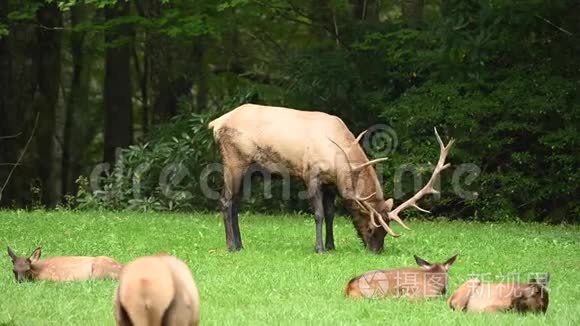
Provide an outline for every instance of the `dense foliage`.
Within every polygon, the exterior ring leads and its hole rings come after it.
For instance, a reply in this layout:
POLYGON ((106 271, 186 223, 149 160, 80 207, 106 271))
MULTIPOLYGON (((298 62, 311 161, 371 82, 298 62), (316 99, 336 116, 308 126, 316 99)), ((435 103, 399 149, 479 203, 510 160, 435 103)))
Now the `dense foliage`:
MULTIPOLYGON (((143 210, 216 209, 217 201, 200 193, 201 176, 207 165, 220 161, 206 122, 241 103, 250 102, 324 111, 340 116, 355 133, 377 124, 389 125, 399 142, 389 161, 379 166, 387 193, 393 193, 397 169, 404 163, 423 164, 436 159, 437 151, 432 129, 438 127, 441 135, 459 140, 450 158, 456 169, 465 162, 477 167, 478 177, 462 181, 473 195, 460 197, 450 184, 454 170, 445 175, 442 198, 431 206, 440 214, 459 218, 532 220, 556 222, 577 221, 580 215, 579 184, 580 157, 574 152, 580 143, 580 84, 580 23, 580 3, 572 0, 528 0, 525 5, 510 1, 475 0, 399 1, 355 0, 227 0, 193 1, 167 0, 125 1, 104 0, 66 1, 30 1, 2 0, 0 4, 0 64, 9 57, 11 75, 3 76, 0 68, 0 135, 31 134, 36 109, 55 112, 47 118, 54 122, 52 129, 38 128, 38 137, 1 199, 3 205, 30 205, 39 189, 44 205, 60 203, 64 194, 75 195, 74 179, 83 174, 78 201, 82 207, 143 210), (60 71, 43 70, 44 59, 37 61, 25 51, 42 48, 58 43, 60 71), (32 72, 59 74, 62 91, 48 89, 32 72), (51 134, 65 146, 63 152, 44 153, 42 139, 51 134), (89 183, 91 171, 102 158, 115 167, 89 183), (39 172, 32 162, 50 158, 59 173, 39 172), (38 104, 45 98, 53 99, 49 108, 38 104), (115 161, 112 148, 124 148, 115 161), (26 69, 25 59, 30 57, 34 70, 26 69), (43 97, 32 96, 37 83, 43 97), (1 85, 15 84, 5 93, 1 85), (17 115, 7 107, 22 109, 17 115)), ((309 204, 294 198, 284 202, 276 199, 276 187, 272 200, 257 190, 245 206, 257 210, 307 210, 309 204)), ((26 141, 25 135, 13 140, 1 139, 0 161, 15 162, 26 141)), ((210 174, 209 184, 219 190, 221 180, 217 174, 210 174)), ((403 175, 404 191, 409 194, 410 175, 403 175)), ((0 166, 2 181, 11 166, 0 166)))

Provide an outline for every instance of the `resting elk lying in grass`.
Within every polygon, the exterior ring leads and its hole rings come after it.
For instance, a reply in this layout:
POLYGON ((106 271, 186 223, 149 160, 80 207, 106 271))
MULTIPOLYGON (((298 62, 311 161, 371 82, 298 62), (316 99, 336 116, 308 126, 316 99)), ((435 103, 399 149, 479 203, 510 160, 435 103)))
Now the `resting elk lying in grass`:
POLYGON ((408 229, 399 216, 404 209, 413 207, 425 212, 416 204, 424 195, 437 193, 433 185, 441 172, 451 165, 444 163, 454 140, 444 145, 436 131, 436 136, 440 146, 440 156, 430 180, 420 191, 393 210, 393 200, 385 198, 373 165, 387 158, 369 160, 359 144, 364 132, 356 138, 339 117, 320 112, 310 112, 284 108, 245 104, 210 122, 208 127, 213 129, 214 138, 219 146, 224 165, 224 187, 221 199, 228 250, 236 251, 242 248, 238 217, 244 176, 251 167, 256 165, 269 173, 300 177, 306 185, 315 214, 316 228, 316 252, 334 249, 333 224, 335 194, 339 194, 353 218, 353 224, 366 247, 373 252, 382 252, 386 233, 394 237, 398 236, 388 224, 393 220, 408 229), (326 240, 324 246, 322 240, 323 220, 326 225, 326 240))
POLYGON ((140 257, 126 265, 121 275, 115 298, 115 318, 118 325, 126 326, 131 325, 137 326, 141 325, 158 326, 164 325, 171 326, 185 325, 190 326, 198 325, 200 317, 199 294, 191 273, 186 264, 177 258, 163 253, 155 256, 140 257))
POLYGON ((16 281, 20 282, 37 280, 58 281, 82 281, 92 279, 117 279, 123 265, 110 257, 100 256, 96 257, 78 256, 65 256, 51 257, 41 260, 41 248, 36 248, 33 252, 30 257, 18 257, 10 247, 7 247, 8 254, 12 261, 13 265, 13 270, 16 281))
POLYGON ((549 273, 545 278, 538 280, 534 279, 530 279, 528 283, 484 283, 477 279, 472 279, 466 282, 458 288, 448 300, 448 304, 453 310, 477 312, 493 312, 516 311, 521 313, 530 312, 546 312, 549 302, 549 296, 546 286, 549 281, 549 273))
POLYGON ((454 262, 457 256, 457 254, 444 262, 432 264, 414 255, 417 264, 422 268, 400 268, 396 269, 371 271, 351 279, 347 285, 345 291, 345 296, 352 297, 377 298, 391 296, 403 296, 413 298, 431 298, 446 294, 448 281, 448 271, 450 267, 454 262))

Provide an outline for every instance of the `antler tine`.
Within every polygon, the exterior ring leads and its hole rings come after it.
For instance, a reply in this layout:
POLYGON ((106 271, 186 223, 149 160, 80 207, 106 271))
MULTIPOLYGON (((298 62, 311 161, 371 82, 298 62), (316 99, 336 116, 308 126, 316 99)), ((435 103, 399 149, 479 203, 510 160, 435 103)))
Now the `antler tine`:
POLYGON ((368 200, 374 196, 376 195, 376 191, 374 192, 369 195, 365 197, 357 197, 357 199, 363 202, 367 201, 368 200))
POLYGON ((433 194, 440 193, 434 189, 434 184, 441 172, 450 166, 450 163, 445 163, 448 154, 455 141, 452 137, 446 146, 444 144, 436 128, 434 128, 435 134, 440 147, 440 155, 431 177, 427 183, 422 189, 409 199, 388 213, 389 218, 397 222, 403 226, 402 221, 398 215, 403 210, 409 207, 413 207, 423 212, 430 213, 429 211, 421 208, 417 205, 417 201, 427 194, 433 194))
POLYGON ((407 226, 400 218, 401 217, 397 216, 392 217, 389 213, 389 218, 395 221, 401 225, 404 229, 409 230, 413 230, 407 226))
POLYGON ((380 227, 381 226, 377 224, 375 219, 374 217, 374 213, 371 208, 370 210, 367 203, 356 200, 356 202, 361 208, 366 213, 370 215, 370 220, 372 225, 376 228, 380 227))
MULTIPOLYGON (((383 161, 388 160, 388 158, 386 157, 375 159, 364 163, 358 166, 354 167, 353 167, 348 158, 348 155, 344 149, 337 143, 329 137, 327 137, 334 145, 338 147, 345 157, 350 169, 351 173, 354 173, 359 172, 364 168, 370 165, 373 165, 383 161)), ((353 144, 357 144, 360 139, 367 131, 365 130, 358 136, 353 144)))
POLYGON ((370 213, 367 208, 363 205, 361 201, 357 200, 354 201, 358 204, 358 205, 363 211, 365 213, 370 213))
POLYGON ((377 158, 362 164, 353 168, 353 172, 357 172, 368 166, 373 165, 380 162, 388 160, 387 156, 382 158, 377 158))
POLYGON ((428 210, 424 209, 420 207, 416 204, 414 204, 411 206, 418 210, 425 213, 430 213, 428 214, 432 213, 428 210))
POLYGON ((327 137, 329 140, 330 141, 342 152, 345 157, 350 169, 351 168, 352 170, 352 166, 351 166, 349 161, 348 160, 348 155, 344 149, 337 143, 332 139, 329 137, 327 137))
POLYGON ((358 135, 353 143, 353 145, 359 143, 362 138, 367 132, 369 130, 365 130, 363 131, 358 135))
MULTIPOLYGON (((440 146, 440 149, 441 153, 445 152, 445 156, 441 155, 439 161, 441 162, 442 157, 443 159, 443 163, 452 145, 454 144, 455 140, 454 138, 451 138, 448 144, 446 145, 445 146, 438 132, 436 127, 434 127, 435 134, 438 142, 440 146)), ((443 169, 447 168, 451 164, 446 164, 443 168, 443 169)))
POLYGON ((385 229, 387 233, 394 237, 400 237, 401 235, 394 232, 388 225, 384 220, 381 215, 375 212, 372 212, 378 215, 379 222, 384 229, 385 229))
POLYGON ((371 221, 375 227, 379 227, 379 225, 376 225, 375 216, 375 214, 378 218, 379 222, 383 228, 384 228, 387 233, 394 237, 400 237, 400 234, 395 233, 384 220, 380 214, 369 204, 365 202, 363 202, 363 203, 367 208, 370 212, 371 221))

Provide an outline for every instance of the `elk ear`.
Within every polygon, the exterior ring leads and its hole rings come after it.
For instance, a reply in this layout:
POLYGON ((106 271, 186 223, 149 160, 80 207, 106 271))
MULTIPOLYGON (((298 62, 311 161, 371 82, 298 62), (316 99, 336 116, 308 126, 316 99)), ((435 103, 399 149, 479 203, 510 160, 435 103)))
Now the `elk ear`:
POLYGON ((457 257, 457 254, 455 255, 447 260, 447 261, 444 262, 443 265, 446 270, 448 270, 455 261, 457 257))
POLYGON ((17 256, 13 250, 8 246, 7 247, 8 254, 12 261, 15 261, 16 260, 17 256))
POLYGON ((421 258, 415 255, 414 256, 415 260, 417 264, 425 269, 429 269, 432 265, 432 264, 421 258))
POLYGON ((394 202, 393 203, 393 198, 389 198, 385 203, 386 203, 387 209, 390 212, 392 210, 394 202))
POLYGON ((541 285, 545 287, 549 283, 550 277, 550 273, 545 273, 543 277, 538 279, 534 278, 531 278, 528 283, 531 284, 537 284, 541 285))
POLYGON ((29 259, 31 262, 32 263, 36 262, 40 259, 41 255, 41 247, 39 247, 35 249, 29 258, 29 259))

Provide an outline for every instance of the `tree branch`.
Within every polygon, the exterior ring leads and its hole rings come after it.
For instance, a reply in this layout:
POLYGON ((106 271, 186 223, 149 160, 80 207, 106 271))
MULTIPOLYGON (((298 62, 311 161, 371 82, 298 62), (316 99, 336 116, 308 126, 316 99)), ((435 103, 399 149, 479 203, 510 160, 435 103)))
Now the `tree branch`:
POLYGON ((564 33, 570 36, 574 36, 573 33, 572 33, 565 29, 555 24, 549 20, 537 14, 535 16, 540 19, 552 26, 564 33))
POLYGON ((34 125, 29 138, 26 143, 16 163, 14 163, 4 183, 0 189, 0 202, 2 199, 3 192, 11 178, 17 166, 20 166, 20 164, 35 134, 39 119, 40 113, 41 112, 38 112, 35 119, 34 125))
POLYGON ((23 132, 19 132, 19 133, 12 135, 4 136, 0 136, 0 140, 12 139, 15 138, 19 137, 22 133, 23 132))

